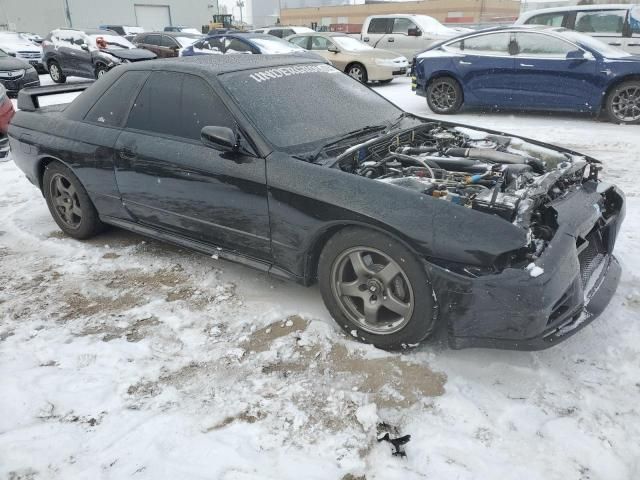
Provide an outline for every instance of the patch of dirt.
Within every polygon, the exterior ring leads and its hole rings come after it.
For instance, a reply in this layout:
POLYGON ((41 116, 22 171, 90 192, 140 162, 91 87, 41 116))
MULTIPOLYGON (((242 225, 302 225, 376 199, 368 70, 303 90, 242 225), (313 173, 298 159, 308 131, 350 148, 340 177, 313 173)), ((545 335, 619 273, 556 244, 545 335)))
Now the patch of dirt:
POLYGON ((112 324, 117 320, 101 320, 100 322, 87 325, 79 334, 79 336, 92 335, 102 335, 102 340, 106 342, 119 338, 125 338, 129 342, 138 342, 147 337, 152 329, 161 323, 156 316, 151 316, 146 318, 140 319, 127 326, 122 327, 112 324))
POLYGON ((144 299, 138 296, 128 293, 123 293, 114 298, 98 296, 96 297, 88 297, 78 293, 68 293, 63 296, 67 306, 61 320, 68 320, 83 317, 87 317, 99 314, 105 314, 125 311, 142 304, 144 299))
POLYGON ((259 353, 270 349, 273 342, 277 339, 288 335, 294 332, 301 332, 307 329, 310 322, 297 315, 293 315, 279 322, 276 322, 252 333, 247 341, 242 344, 242 348, 250 352, 254 352, 259 353))
POLYGON ((114 252, 108 252, 103 255, 102 256, 103 259, 115 259, 120 258, 120 255, 114 252))

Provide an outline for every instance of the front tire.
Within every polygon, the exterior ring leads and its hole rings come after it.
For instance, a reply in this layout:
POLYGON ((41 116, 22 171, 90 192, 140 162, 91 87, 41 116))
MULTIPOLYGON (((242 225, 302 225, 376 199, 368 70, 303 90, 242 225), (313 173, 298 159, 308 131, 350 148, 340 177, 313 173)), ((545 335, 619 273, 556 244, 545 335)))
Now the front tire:
POLYGON ((56 83, 66 83, 66 77, 57 61, 51 60, 48 64, 48 68, 51 79, 56 83))
POLYGON ((105 227, 100 220, 96 210, 84 187, 70 169, 58 162, 52 162, 46 166, 43 178, 43 192, 49 209, 55 221, 64 233, 76 239, 86 239, 96 235, 105 227))
POLYGON ((463 96, 461 87, 456 80, 450 77, 439 77, 430 82, 427 88, 426 95, 428 105, 432 112, 439 114, 453 114, 459 111, 463 102, 463 96))
POLYGON ((105 75, 108 71, 108 69, 105 65, 99 64, 96 67, 95 71, 95 75, 96 79, 98 79, 105 75))
POLYGON ((362 83, 365 84, 368 82, 368 74, 366 68, 361 63, 355 63, 348 66, 345 72, 348 75, 362 83))
POLYGON ((611 90, 607 96, 605 104, 605 110, 608 118, 611 122, 627 124, 640 124, 640 81, 628 81, 622 83, 611 90))
POLYGON ((380 232, 355 227, 341 230, 328 241, 319 257, 318 276, 323 300, 330 313, 344 331, 360 340, 385 349, 395 350, 417 344, 431 334, 436 324, 436 309, 430 281, 420 260, 400 242, 380 232))

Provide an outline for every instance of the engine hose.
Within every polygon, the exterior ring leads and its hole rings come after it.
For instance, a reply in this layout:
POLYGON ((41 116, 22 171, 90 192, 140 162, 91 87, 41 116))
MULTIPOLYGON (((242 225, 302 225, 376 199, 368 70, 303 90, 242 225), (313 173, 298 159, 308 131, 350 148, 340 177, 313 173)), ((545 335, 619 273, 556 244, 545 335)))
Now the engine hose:
POLYGON ((430 177, 436 179, 433 169, 429 166, 427 162, 410 156, 398 153, 391 153, 390 156, 406 162, 412 163, 414 165, 426 168, 429 171, 430 177))
POLYGON ((543 163, 538 159, 531 157, 526 157, 510 153, 487 149, 469 148, 449 148, 445 154, 455 157, 474 158, 504 164, 526 164, 531 166, 533 170, 539 173, 544 173, 545 169, 543 163))
POLYGON ((418 147, 404 147, 400 149, 398 153, 410 155, 417 155, 425 153, 433 153, 437 151, 437 148, 432 146, 420 146, 418 147))

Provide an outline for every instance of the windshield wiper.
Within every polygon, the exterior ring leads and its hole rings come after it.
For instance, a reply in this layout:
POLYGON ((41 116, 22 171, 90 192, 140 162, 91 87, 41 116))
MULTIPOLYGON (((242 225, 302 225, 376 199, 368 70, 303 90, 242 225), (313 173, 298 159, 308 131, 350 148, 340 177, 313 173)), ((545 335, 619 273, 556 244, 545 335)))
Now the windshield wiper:
POLYGON ((310 154, 306 156, 297 157, 303 159, 307 161, 314 162, 317 158, 325 149, 329 147, 340 143, 351 138, 359 136, 366 133, 387 129, 387 125, 369 125, 353 131, 346 134, 330 142, 324 144, 310 154))

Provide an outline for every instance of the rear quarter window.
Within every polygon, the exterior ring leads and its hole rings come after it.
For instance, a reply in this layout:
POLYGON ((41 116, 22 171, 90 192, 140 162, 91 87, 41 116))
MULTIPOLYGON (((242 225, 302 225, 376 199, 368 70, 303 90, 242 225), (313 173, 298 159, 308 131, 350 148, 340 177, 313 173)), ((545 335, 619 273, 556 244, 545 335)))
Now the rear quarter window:
POLYGON ((148 76, 148 72, 137 71, 131 71, 125 73, 111 85, 107 91, 103 94, 85 116, 85 121, 96 123, 106 126, 119 127, 123 125, 129 110, 133 102, 134 97, 148 76))

